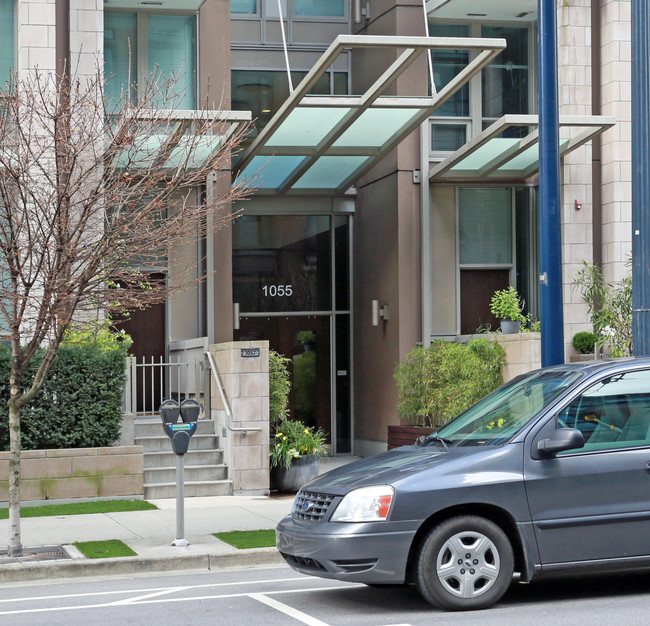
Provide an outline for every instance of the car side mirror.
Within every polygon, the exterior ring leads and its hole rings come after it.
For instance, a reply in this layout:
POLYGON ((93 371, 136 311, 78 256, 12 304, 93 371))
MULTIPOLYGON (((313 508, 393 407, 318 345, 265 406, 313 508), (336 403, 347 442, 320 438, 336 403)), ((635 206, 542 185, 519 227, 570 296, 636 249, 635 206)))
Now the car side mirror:
POLYGON ((585 443, 584 437, 581 431, 577 429, 567 428, 562 428, 554 431, 550 438, 541 440, 537 444, 538 451, 545 456, 553 456, 560 452, 576 448, 583 448, 585 443))

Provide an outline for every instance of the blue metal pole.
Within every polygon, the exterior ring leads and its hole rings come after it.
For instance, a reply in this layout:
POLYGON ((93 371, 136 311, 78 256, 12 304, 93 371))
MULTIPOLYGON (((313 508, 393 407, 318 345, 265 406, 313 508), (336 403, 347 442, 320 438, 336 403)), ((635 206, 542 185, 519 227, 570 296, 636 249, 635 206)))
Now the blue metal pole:
POLYGON ((560 179, 558 86, 557 77, 556 0, 538 0, 539 18, 539 62, 538 66, 539 84, 539 156, 540 160, 539 177, 540 267, 540 305, 542 367, 564 363, 564 348, 562 286, 560 179))
POLYGON ((633 355, 638 356, 650 356, 650 159, 650 71, 648 58, 650 54, 650 8, 647 0, 632 0, 632 178, 632 264, 633 306, 632 319, 633 355))

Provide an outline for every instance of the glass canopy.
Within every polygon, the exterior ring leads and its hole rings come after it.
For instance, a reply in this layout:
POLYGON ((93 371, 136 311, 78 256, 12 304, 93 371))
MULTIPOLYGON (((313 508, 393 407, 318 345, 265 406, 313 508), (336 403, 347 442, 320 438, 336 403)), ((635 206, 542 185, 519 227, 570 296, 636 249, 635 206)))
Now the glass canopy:
MULTIPOLYGON (((539 120, 537 115, 506 115, 495 122, 479 135, 429 171, 429 181, 434 182, 479 182, 511 180, 524 180, 535 174, 539 168, 538 129, 539 120), (521 135, 521 127, 530 131, 524 138, 507 136, 515 134, 521 135)), ((564 156, 615 124, 615 118, 603 116, 560 116, 560 158, 564 156)))
POLYGON ((191 110, 151 110, 150 114, 141 110, 135 116, 134 130, 145 136, 139 141, 135 141, 132 145, 117 152, 113 164, 114 168, 147 169, 153 166, 163 169, 175 170, 179 167, 186 169, 200 169, 221 146, 243 125, 250 123, 251 112, 243 111, 191 110))
POLYGON ((235 170, 240 180, 255 188, 258 194, 322 194, 336 195, 345 193, 355 181, 374 165, 494 58, 506 45, 504 39, 339 35, 243 154, 235 170), (308 96, 313 85, 343 51, 356 48, 393 49, 399 53, 395 55, 375 55, 379 59, 391 56, 390 64, 363 95, 308 96), (432 95, 388 96, 382 95, 413 62, 430 49, 470 50, 470 62, 444 88, 432 95))

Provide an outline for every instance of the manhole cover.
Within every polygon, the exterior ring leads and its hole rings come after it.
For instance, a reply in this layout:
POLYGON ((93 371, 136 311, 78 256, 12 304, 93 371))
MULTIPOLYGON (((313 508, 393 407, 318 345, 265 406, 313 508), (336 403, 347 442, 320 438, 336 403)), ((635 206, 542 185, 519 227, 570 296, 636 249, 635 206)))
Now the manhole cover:
POLYGON ((0 550, 0 564, 22 562, 29 562, 68 559, 71 558, 61 546, 45 546, 34 548, 23 548, 23 556, 17 557, 8 555, 8 550, 0 550))

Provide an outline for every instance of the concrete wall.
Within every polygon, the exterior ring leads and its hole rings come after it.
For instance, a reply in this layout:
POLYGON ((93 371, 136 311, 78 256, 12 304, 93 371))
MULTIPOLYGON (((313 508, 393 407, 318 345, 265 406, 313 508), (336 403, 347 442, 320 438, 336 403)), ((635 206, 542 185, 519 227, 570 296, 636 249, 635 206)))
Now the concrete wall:
MULTIPOLYGON (((354 384, 354 413, 355 419, 354 454, 367 455, 385 448, 387 426, 394 421, 397 393, 391 379, 396 363, 421 340, 420 186, 413 183, 413 171, 420 168, 418 131, 416 130, 388 155, 357 184, 358 193, 354 227, 354 324, 354 353, 357 357, 354 384), (377 326, 371 325, 371 301, 376 299, 389 306, 389 320, 377 326)), ((382 0, 371 3, 371 21, 361 25, 361 34, 376 35, 424 35, 424 23, 421 5, 382 0)), ((354 82, 351 93, 359 93, 377 78, 380 68, 386 68, 398 53, 393 50, 372 50, 354 54, 352 72, 354 82)), ((386 93, 420 95, 426 92, 426 66, 423 58, 421 63, 415 63, 386 93)))
POLYGON ((224 454, 224 460, 229 468, 229 477, 233 480, 233 495, 267 495, 269 491, 269 370, 268 341, 242 341, 211 345, 210 347, 224 390, 231 417, 223 402, 213 376, 211 380, 211 412, 224 454), (261 354, 257 357, 244 357, 241 349, 257 349, 261 354), (240 429, 251 428, 247 433, 240 429))
MULTIPOLYGON (((59 499, 90 498, 142 497, 144 492, 143 485, 143 452, 141 446, 118 446, 112 447, 76 449, 36 450, 23 451, 21 457, 21 501, 39 501, 59 499)), ((8 502, 8 482, 9 452, 0 452, 0 502, 8 502)))

